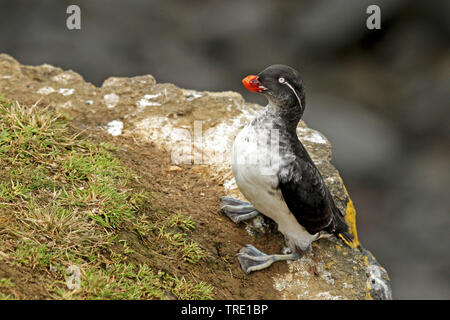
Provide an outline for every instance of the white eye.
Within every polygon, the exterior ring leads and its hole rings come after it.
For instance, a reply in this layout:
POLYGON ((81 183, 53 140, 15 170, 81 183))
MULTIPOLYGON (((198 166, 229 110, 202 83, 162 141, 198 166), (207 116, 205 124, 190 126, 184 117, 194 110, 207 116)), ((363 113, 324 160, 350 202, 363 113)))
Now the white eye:
POLYGON ((278 80, 279 83, 284 83, 285 81, 286 80, 282 77, 278 78, 278 80))

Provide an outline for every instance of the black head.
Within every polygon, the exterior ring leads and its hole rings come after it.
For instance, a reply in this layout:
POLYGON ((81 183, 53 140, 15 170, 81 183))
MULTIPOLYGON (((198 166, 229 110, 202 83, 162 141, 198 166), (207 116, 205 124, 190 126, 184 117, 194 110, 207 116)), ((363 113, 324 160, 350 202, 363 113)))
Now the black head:
POLYGON ((302 81, 297 71, 289 66, 277 64, 278 65, 271 65, 256 76, 252 75, 245 78, 243 80, 244 85, 248 90, 264 94, 268 99, 270 103, 286 111, 293 110, 299 111, 302 115, 305 105, 305 95, 302 81))

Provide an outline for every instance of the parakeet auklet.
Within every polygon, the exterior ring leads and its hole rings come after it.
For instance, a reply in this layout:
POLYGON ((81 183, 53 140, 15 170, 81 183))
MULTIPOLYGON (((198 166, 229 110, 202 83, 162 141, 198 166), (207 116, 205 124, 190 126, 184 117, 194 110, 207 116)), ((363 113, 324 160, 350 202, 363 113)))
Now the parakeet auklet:
POLYGON ((297 71, 287 65, 272 65, 256 75, 249 75, 241 81, 248 90, 261 93, 268 99, 268 104, 237 136, 234 142, 232 152, 232 168, 238 188, 250 203, 227 197, 221 197, 221 210, 236 223, 252 218, 261 213, 275 221, 279 230, 284 236, 291 254, 266 255, 251 245, 242 248, 238 254, 238 259, 244 272, 248 273, 269 267, 274 261, 293 260, 300 258, 304 252, 311 249, 311 243, 318 239, 332 234, 341 236, 347 241, 351 242, 353 238, 341 212, 336 206, 330 193, 319 171, 297 136, 296 129, 305 109, 305 95, 303 83, 297 71))

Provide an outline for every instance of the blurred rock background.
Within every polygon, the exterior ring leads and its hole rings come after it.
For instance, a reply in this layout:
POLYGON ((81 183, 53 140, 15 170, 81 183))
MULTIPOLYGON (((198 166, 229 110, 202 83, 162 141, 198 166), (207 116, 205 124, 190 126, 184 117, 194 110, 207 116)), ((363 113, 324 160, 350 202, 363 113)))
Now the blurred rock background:
POLYGON ((394 299, 450 299, 450 172, 449 168, 450 152, 450 2, 445 0, 412 1, 400 0, 371 1, 363 0, 278 1, 274 0, 182 1, 155 0, 151 1, 89 0, 81 1, 49 0, 30 1, 20 0, 1 0, 0 5, 0 52, 10 54, 21 63, 33 65, 47 63, 80 73, 87 80, 99 86, 108 76, 154 75, 158 82, 170 82, 184 88, 203 90, 234 90, 242 93, 247 100, 263 104, 265 99, 245 91, 240 82, 243 76, 256 73, 273 63, 287 64, 299 70, 305 80, 307 92, 307 110, 304 118, 309 126, 324 133, 334 146, 334 162, 344 179, 358 211, 359 236, 364 246, 372 251, 391 276, 394 299), (66 27, 66 7, 77 3, 81 8, 81 30, 70 31, 66 27), (381 30, 367 30, 366 25, 366 7, 376 3, 381 9, 381 30))

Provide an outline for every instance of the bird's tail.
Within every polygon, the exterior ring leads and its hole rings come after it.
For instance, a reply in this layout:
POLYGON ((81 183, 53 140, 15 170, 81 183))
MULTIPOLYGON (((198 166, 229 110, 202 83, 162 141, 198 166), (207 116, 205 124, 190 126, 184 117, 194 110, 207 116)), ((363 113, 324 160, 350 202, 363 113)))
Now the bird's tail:
POLYGON ((347 245, 351 246, 352 243, 354 239, 354 236, 350 233, 349 228, 346 222, 341 214, 337 214, 339 215, 335 215, 335 225, 334 234, 337 236, 341 237, 347 245))
POLYGON ((353 242, 354 238, 354 236, 348 231, 344 231, 346 232, 339 233, 339 237, 340 236, 345 240, 346 244, 350 244, 349 245, 353 242))

